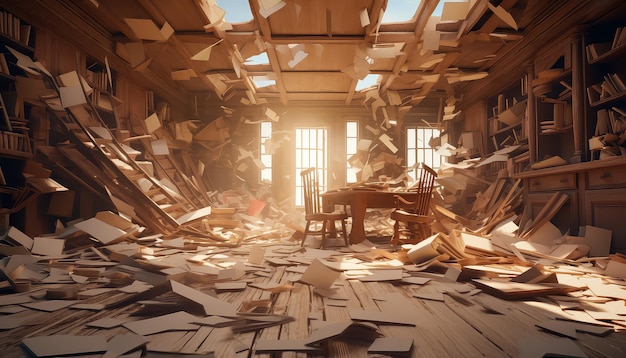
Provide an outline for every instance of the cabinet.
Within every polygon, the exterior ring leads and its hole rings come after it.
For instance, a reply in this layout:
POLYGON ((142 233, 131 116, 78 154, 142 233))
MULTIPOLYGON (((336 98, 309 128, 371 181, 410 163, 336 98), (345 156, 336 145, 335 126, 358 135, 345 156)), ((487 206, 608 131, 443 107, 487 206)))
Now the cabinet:
POLYGON ((540 211, 554 192, 560 192, 567 195, 568 199, 561 209, 556 213, 551 222, 558 227, 562 233, 568 232, 573 235, 579 235, 579 226, 590 225, 612 230, 612 239, 611 252, 626 253, 626 196, 626 158, 617 158, 612 160, 596 160, 556 167, 518 173, 513 177, 523 179, 524 193, 527 208, 532 218, 540 211))
POLYGON ((555 156, 560 157, 570 163, 576 163, 584 160, 583 154, 582 131, 583 119, 581 111, 582 99, 580 95, 580 78, 582 71, 580 52, 580 35, 575 34, 548 46, 535 58, 532 73, 531 88, 532 104, 530 120, 533 134, 531 150, 531 162, 537 162, 555 156))
POLYGON ((562 173, 552 173, 548 172, 544 175, 530 177, 525 179, 526 199, 527 210, 530 210, 530 215, 534 218, 545 206, 555 191, 560 192, 568 196, 568 199, 554 216, 551 221, 554 225, 558 227, 564 232, 566 231, 575 236, 578 232, 579 212, 579 204, 578 181, 577 174, 572 172, 562 173))
POLYGON ((22 84, 26 74, 24 70, 17 65, 17 59, 11 50, 18 53, 29 54, 34 53, 34 49, 30 46, 34 41, 33 31, 30 25, 5 10, 0 9, 0 205, 1 225, 0 229, 4 229, 8 224, 8 217, 22 208, 24 203, 28 198, 24 195, 25 182, 22 172, 25 161, 33 156, 29 121, 32 111, 31 106, 22 99, 17 97, 17 88, 22 84))
POLYGON ((587 139, 590 160, 607 159, 626 156, 624 144, 626 140, 626 70, 622 64, 626 58, 626 31, 625 6, 621 6, 618 10, 592 26, 585 33, 585 89, 587 98, 586 115, 587 119, 586 135, 587 139))
POLYGON ((528 76, 524 75, 510 83, 494 95, 485 99, 482 103, 486 112, 486 124, 485 129, 487 134, 486 143, 486 155, 502 150, 507 151, 508 161, 494 161, 488 164, 484 175, 494 179, 502 169, 506 169, 510 173, 520 172, 525 169, 529 162, 528 149, 528 76))
POLYGON ((31 106, 22 98, 18 98, 17 91, 18 87, 28 85, 27 73, 23 68, 17 65, 20 54, 31 56, 35 50, 29 46, 34 40, 33 31, 30 25, 22 21, 8 12, 0 9, 0 155, 15 158, 31 158, 33 152, 31 142, 29 119, 31 112, 31 106))
POLYGON ((487 114, 488 146, 487 151, 492 152, 511 145, 523 144, 527 142, 527 117, 526 113, 527 105, 527 76, 523 76, 508 87, 494 96, 487 99, 487 114))

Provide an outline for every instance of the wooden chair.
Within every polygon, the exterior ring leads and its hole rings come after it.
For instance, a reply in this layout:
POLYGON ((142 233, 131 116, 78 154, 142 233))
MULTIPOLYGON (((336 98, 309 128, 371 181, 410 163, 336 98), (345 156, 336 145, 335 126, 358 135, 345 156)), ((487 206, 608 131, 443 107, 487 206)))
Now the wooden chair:
POLYGON ((416 243, 426 238, 431 235, 430 225, 434 220, 434 216, 430 214, 430 203, 433 188, 437 174, 432 168, 422 163, 418 169, 418 175, 416 183, 408 191, 415 191, 417 194, 415 201, 409 201, 399 196, 395 196, 396 202, 396 209, 390 214, 390 218, 395 220, 394 227, 394 233, 390 243, 394 246, 398 245, 403 236, 406 243, 416 243))
POLYGON ((339 221, 342 227, 342 235, 346 246, 348 246, 346 223, 348 216, 346 212, 323 212, 320 194, 318 176, 318 170, 315 168, 309 168, 302 171, 301 175, 303 186, 305 209, 305 215, 306 225, 304 234, 301 245, 304 246, 305 239, 309 235, 320 235, 322 239, 321 248, 325 249, 327 236, 331 230, 327 230, 327 225, 332 224, 333 231, 336 231, 336 222, 339 221), (321 229, 315 229, 313 225, 317 226, 321 222, 321 229))

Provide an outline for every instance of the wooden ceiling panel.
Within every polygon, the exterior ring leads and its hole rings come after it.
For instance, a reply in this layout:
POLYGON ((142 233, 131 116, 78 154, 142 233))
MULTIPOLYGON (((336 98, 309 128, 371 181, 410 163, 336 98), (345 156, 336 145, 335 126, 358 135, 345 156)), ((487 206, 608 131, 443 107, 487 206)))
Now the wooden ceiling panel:
POLYGON ((151 59, 150 67, 154 67, 158 64, 164 71, 171 71, 189 68, 186 61, 184 59, 173 46, 165 42, 160 43, 145 43, 144 46, 146 57, 147 58, 151 59))
POLYGON ((340 92, 347 93, 350 89, 352 83, 352 79, 344 73, 338 72, 322 72, 314 73, 292 72, 284 72, 282 75, 286 90, 289 92, 318 92, 322 93, 327 92, 340 92))
POLYGON ((495 57, 495 55, 502 45, 493 44, 491 45, 483 43, 481 44, 477 43, 472 45, 472 49, 468 49, 464 48, 460 49, 460 56, 454 62, 452 66, 464 69, 480 69, 489 61, 495 57))
MULTIPOLYGON (((204 73, 208 71, 217 70, 223 70, 234 71, 232 63, 227 47, 218 44, 211 47, 211 53, 208 61, 201 61, 188 59, 204 73)), ((205 43, 183 43, 184 46, 192 56, 204 50, 215 42, 210 40, 205 43)))
POLYGON ((397 55, 396 57, 390 58, 376 58, 370 66, 369 69, 372 73, 378 73, 378 72, 382 73, 389 72, 394 66, 397 61, 397 55))
POLYGON ((330 12, 332 34, 341 35, 359 35, 364 34, 364 29, 360 20, 360 11, 363 9, 368 9, 368 13, 372 11, 374 0, 345 1, 328 0, 328 9, 330 12))
POLYGON ((208 25, 208 22, 198 6, 195 4, 197 0, 176 0, 174 5, 172 0, 142 0, 141 2, 146 3, 151 5, 145 5, 146 7, 153 6, 162 14, 174 29, 179 32, 192 31, 197 31, 203 28, 203 26, 208 25))
POLYGON ((320 101, 320 103, 327 102, 326 104, 331 103, 341 102, 345 101, 346 97, 346 93, 329 93, 331 92, 323 93, 297 93, 293 92, 288 94, 288 98, 290 101, 303 102, 316 101, 320 101))
POLYGON ((94 18, 97 23, 106 24, 107 27, 110 27, 111 33, 121 32, 119 24, 126 18, 152 19, 147 11, 140 3, 135 1, 113 0, 101 0, 98 7, 93 6, 91 2, 87 1, 75 2, 81 5, 86 14, 93 14, 94 18))
POLYGON ((284 71, 338 71, 354 63, 355 46, 347 44, 303 44, 296 47, 283 44, 279 44, 275 46, 278 57, 280 68, 284 71), (307 54, 301 61, 297 62, 297 54, 300 50, 307 54))
POLYGON ((275 13, 268 18, 272 34, 275 35, 348 35, 364 35, 364 30, 360 22, 359 11, 364 8, 371 9, 374 2, 373 0, 340 1, 334 0, 317 0, 315 1, 303 0, 297 1, 288 1, 284 7, 275 13), (326 21, 330 18, 330 24, 326 21))

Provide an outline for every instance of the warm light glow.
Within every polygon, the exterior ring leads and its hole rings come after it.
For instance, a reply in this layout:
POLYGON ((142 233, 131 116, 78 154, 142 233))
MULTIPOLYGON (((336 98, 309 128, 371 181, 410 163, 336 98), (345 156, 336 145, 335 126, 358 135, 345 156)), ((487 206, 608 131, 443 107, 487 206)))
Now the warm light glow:
POLYGON ((349 160, 353 155, 357 153, 358 149, 358 121, 346 121, 346 151, 347 159, 346 163, 347 167, 346 176, 346 183, 353 183, 357 182, 357 176, 358 168, 352 168, 350 165, 349 160))
POLYGON ((261 175, 261 181, 267 183, 272 183, 272 158, 271 147, 272 125, 272 121, 263 121, 260 125, 260 141, 261 145, 260 148, 260 159, 264 167, 261 170, 260 177, 261 175))
POLYGON ((415 181, 417 171, 416 168, 419 163, 424 163, 433 169, 437 170, 441 164, 441 157, 436 152, 435 148, 431 148, 429 144, 431 138, 440 136, 440 131, 436 128, 417 126, 406 127, 406 168, 415 168, 408 173, 412 180, 408 180, 411 184, 414 179, 415 181))
POLYGON ((295 170, 296 186, 295 196, 296 206, 304 206, 303 184, 301 179, 300 172, 311 167, 315 167, 319 170, 318 183, 320 191, 325 191, 327 187, 328 157, 327 149, 328 145, 328 130, 324 127, 314 127, 310 128, 296 128, 295 132, 296 166, 295 170))

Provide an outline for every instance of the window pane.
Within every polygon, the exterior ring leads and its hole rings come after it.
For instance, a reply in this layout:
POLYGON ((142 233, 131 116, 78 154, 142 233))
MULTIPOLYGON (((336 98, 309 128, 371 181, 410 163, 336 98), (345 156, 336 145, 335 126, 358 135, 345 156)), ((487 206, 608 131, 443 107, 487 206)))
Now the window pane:
POLYGON ((296 128, 295 132, 296 136, 296 192, 295 201, 297 206, 303 206, 303 193, 300 172, 310 167, 316 167, 320 170, 319 174, 320 190, 325 191, 327 187, 327 167, 327 128, 296 128))
POLYGON ((358 121, 347 121, 346 124, 346 184, 351 183, 355 183, 357 180, 357 175, 358 170, 355 168, 351 168, 349 161, 350 157, 357 153, 358 149, 358 121))
POLYGON ((416 138, 416 130, 413 128, 408 128, 407 131, 407 139, 406 144, 407 142, 407 148, 411 148, 413 149, 415 148, 416 138))
POLYGON ((264 168, 260 169, 260 180, 263 182, 267 182, 271 183, 272 177, 272 156, 269 152, 265 144, 271 145, 272 126, 272 122, 268 121, 260 122, 260 146, 259 151, 260 155, 260 159, 263 164, 264 168))
MULTIPOLYGON (((406 128, 406 144, 407 150, 406 154, 407 162, 407 168, 420 163, 424 163, 432 168, 436 170, 440 167, 442 158, 438 155, 436 155, 436 148, 431 148, 428 143, 430 142, 431 138, 440 136, 439 130, 433 128, 415 126, 406 128)), ((409 174, 414 178, 416 171, 413 171, 409 174)))
POLYGON ((358 130, 357 122, 353 122, 351 121, 346 123, 346 136, 352 138, 356 138, 357 136, 357 128, 358 130))

